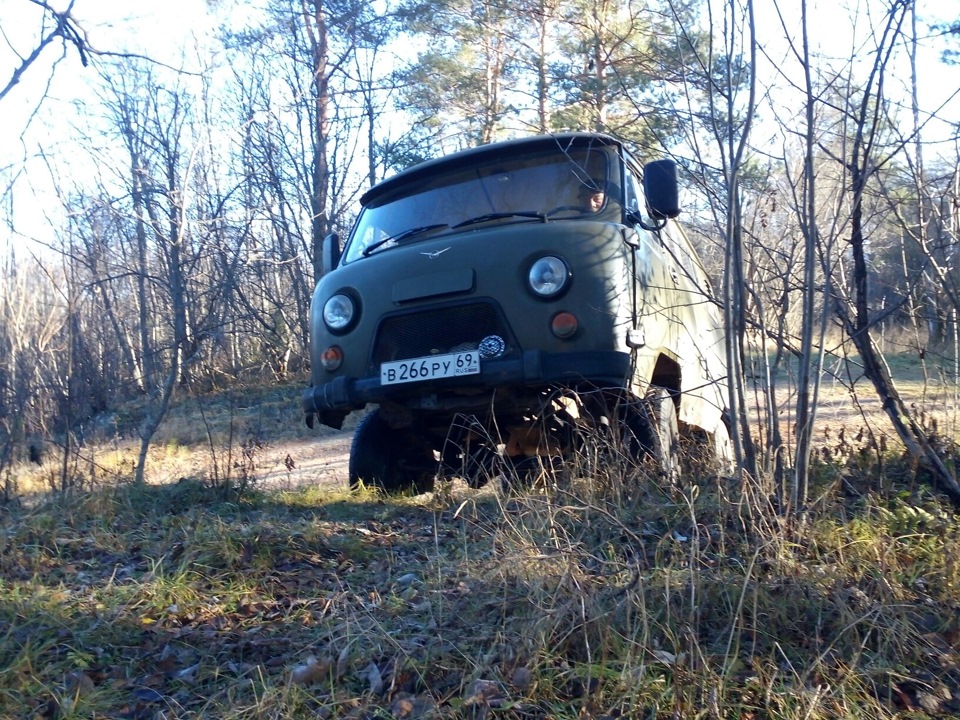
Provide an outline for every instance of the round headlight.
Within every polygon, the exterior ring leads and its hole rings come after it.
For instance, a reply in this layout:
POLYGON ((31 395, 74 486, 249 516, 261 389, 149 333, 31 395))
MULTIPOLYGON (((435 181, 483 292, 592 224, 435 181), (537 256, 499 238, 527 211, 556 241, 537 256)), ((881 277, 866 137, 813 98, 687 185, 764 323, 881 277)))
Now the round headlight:
POLYGON ((346 295, 342 294, 336 294, 327 300, 323 308, 323 320, 329 329, 335 331, 341 331, 348 327, 354 318, 355 312, 354 302, 346 295))
POLYGON ((569 272, 564 262, 559 258, 552 256, 545 256, 534 263, 529 271, 528 278, 529 285, 535 294, 541 297, 548 298, 558 295, 565 287, 569 278, 569 272))

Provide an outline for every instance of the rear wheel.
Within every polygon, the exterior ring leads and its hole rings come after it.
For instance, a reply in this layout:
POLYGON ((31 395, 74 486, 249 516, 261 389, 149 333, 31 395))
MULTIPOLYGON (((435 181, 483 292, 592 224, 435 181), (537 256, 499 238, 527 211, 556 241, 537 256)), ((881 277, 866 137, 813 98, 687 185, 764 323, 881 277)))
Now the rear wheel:
POLYGON ((436 463, 417 434, 407 429, 395 430, 389 427, 378 410, 364 417, 358 424, 351 447, 349 463, 349 480, 351 489, 355 489, 361 484, 378 488, 389 494, 412 489, 421 492, 430 491, 434 486, 436 463))
POLYGON ((679 477, 679 450, 680 438, 677 408, 670 391, 663 387, 652 386, 646 395, 645 402, 649 411, 649 421, 653 430, 652 454, 659 467, 669 479, 674 480, 679 477))
POLYGON ((733 472, 734 466, 734 455, 732 439, 729 431, 726 422, 721 422, 711 437, 712 443, 712 459, 714 463, 715 469, 722 473, 729 473, 733 472))
POLYGON ((644 399, 625 408, 619 415, 622 428, 623 446, 627 456, 647 467, 658 470, 671 479, 675 479, 679 473, 679 441, 680 437, 676 406, 669 390, 659 386, 651 386, 644 399))

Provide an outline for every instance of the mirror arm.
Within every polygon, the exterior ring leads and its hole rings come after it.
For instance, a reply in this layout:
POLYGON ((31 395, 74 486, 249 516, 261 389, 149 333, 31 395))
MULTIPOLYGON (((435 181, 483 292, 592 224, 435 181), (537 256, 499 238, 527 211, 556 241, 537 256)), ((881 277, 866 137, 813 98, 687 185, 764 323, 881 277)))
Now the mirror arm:
POLYGON ((640 213, 633 210, 627 211, 627 221, 633 225, 640 225, 643 229, 654 232, 657 232, 663 229, 667 223, 668 218, 662 218, 658 224, 655 220, 653 224, 648 224, 640 213))

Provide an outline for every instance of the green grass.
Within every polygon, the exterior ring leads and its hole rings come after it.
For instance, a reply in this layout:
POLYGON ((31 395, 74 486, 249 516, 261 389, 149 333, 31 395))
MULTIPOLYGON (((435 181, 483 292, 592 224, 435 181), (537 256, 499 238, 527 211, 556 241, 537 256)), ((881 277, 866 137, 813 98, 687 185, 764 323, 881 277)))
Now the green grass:
POLYGON ((511 496, 453 486, 431 496, 396 498, 303 491, 234 493, 195 482, 140 488, 121 486, 46 498, 31 507, 7 508, 0 522, 0 716, 83 718, 499 717, 504 718, 934 718, 960 713, 960 577, 957 566, 960 535, 954 513, 923 489, 885 497, 847 491, 827 494, 807 524, 790 523, 770 512, 757 489, 710 477, 678 488, 624 469, 607 467, 588 481, 572 469, 545 486, 511 496))
POLYGON ((960 717, 960 534, 955 511, 918 480, 915 469, 850 426, 842 437, 835 418, 817 436, 810 513, 803 523, 777 514, 768 483, 739 483, 694 467, 678 486, 646 474, 597 439, 597 457, 573 463, 531 489, 507 494, 490 487, 474 492, 457 481, 421 497, 390 497, 310 488, 295 492, 266 491, 257 480, 257 457, 243 458, 241 445, 251 439, 272 443, 303 438, 292 388, 234 390, 208 398, 182 398, 156 449, 167 463, 207 464, 206 470, 176 482, 135 487, 123 480, 130 467, 119 460, 110 486, 79 482, 65 494, 41 494, 0 508, 0 718, 555 718, 714 718, 775 719, 960 717))

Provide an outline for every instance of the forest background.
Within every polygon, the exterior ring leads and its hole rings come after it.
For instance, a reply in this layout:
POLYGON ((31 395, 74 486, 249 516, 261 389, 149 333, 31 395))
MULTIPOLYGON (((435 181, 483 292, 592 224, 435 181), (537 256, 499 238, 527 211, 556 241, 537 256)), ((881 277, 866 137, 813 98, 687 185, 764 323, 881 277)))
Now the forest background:
POLYGON ((680 0, 283 0, 129 3, 88 0, 0 0, 0 331, 0 718, 565 718, 922 719, 960 716, 960 489, 956 481, 960 363, 960 171, 958 2, 680 0), (289 448, 283 423, 298 424, 298 395, 308 377, 308 305, 325 235, 348 232, 362 191, 390 173, 449 151, 519 135, 575 129, 616 133, 641 160, 672 156, 681 168, 685 224, 709 268, 726 326, 736 473, 692 461, 679 482, 636 466, 598 432, 568 464, 527 491, 474 490, 454 481, 417 497, 337 492, 330 484, 291 490, 267 486, 259 457, 265 443, 289 448), (185 434, 204 469, 164 485, 157 471, 178 462, 185 434), (136 18, 115 15, 120 6, 136 6, 136 18))
POLYGON ((8 495, 17 493, 9 468, 46 443, 66 454, 123 402, 138 398, 140 453, 135 475, 142 481, 149 444, 177 392, 210 390, 239 380, 306 378, 308 305, 325 235, 348 232, 362 191, 386 175, 445 152, 522 134, 578 129, 612 133, 627 140, 640 159, 673 156, 683 171, 685 221, 712 272, 729 331, 730 399, 738 464, 752 476, 772 476, 789 506, 803 507, 822 372, 826 369, 852 394, 879 395, 886 417, 879 421, 955 500, 960 489, 936 447, 947 426, 930 427, 924 408, 902 401, 885 357, 907 355, 937 381, 958 387, 958 250, 957 27, 952 7, 899 0, 838 4, 689 1, 524 0, 520 3, 439 1, 273 0, 257 3, 209 2, 171 18, 171 8, 126 21, 105 15, 107 3, 23 0, 3 4, 4 54, 12 79, 0 90, 5 116, 0 192, 4 200, 0 311, 0 461, 8 495))

